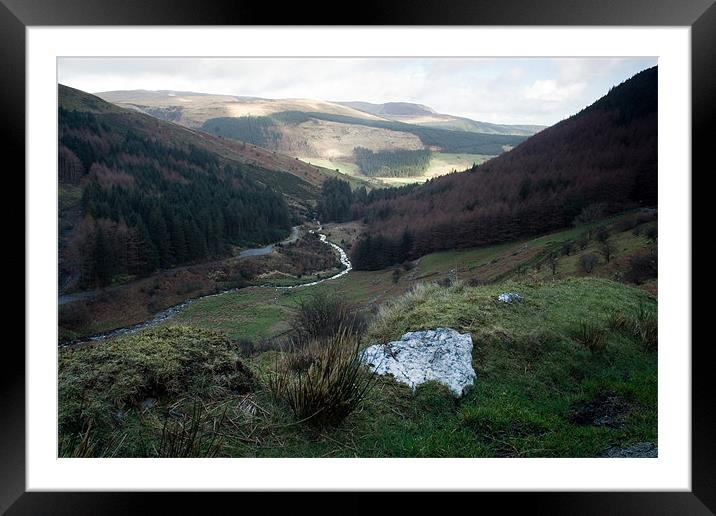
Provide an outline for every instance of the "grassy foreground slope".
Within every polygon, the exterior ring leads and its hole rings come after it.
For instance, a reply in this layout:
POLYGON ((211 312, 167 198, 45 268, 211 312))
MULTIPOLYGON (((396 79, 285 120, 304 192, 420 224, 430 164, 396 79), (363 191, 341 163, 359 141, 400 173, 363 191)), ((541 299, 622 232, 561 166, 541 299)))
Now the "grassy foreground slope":
POLYGON ((162 456, 180 449, 191 455, 245 456, 490 457, 570 457, 597 456, 611 447, 657 440, 657 408, 656 301, 647 292, 603 279, 571 279, 541 283, 510 283, 480 287, 424 285, 382 307, 363 344, 397 338, 405 331, 446 326, 473 335, 473 366, 478 374, 473 390, 457 401, 440 384, 428 383, 413 391, 389 378, 380 378, 359 410, 349 416, 341 426, 317 431, 293 422, 286 407, 271 397, 266 385, 278 352, 246 353, 238 343, 216 333, 184 327, 159 329, 96 346, 60 352, 60 438, 62 455, 162 456), (500 303, 496 298, 503 291, 517 291, 524 297, 521 303, 500 303), (176 443, 193 433, 191 445, 187 451, 176 443))

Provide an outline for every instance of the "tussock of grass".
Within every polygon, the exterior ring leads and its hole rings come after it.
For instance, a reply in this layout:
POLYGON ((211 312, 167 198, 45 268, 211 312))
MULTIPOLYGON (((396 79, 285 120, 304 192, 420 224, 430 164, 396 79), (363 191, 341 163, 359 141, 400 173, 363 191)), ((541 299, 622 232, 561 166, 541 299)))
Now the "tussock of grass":
POLYGON ((200 457, 213 457, 218 454, 223 441, 213 429, 221 426, 226 414, 226 408, 217 420, 205 410, 199 400, 194 400, 190 414, 183 414, 176 419, 170 417, 166 418, 163 425, 159 442, 153 451, 153 455, 159 457, 185 458, 200 457))
POLYGON ((76 433, 64 433, 59 435, 58 442, 58 457, 78 458, 101 457, 110 458, 116 456, 118 450, 125 438, 127 434, 116 434, 110 435, 108 439, 103 439, 98 436, 91 421, 86 424, 84 429, 76 433))
POLYGON ((372 376, 361 362, 358 353, 358 339, 346 329, 339 329, 336 334, 326 337, 314 337, 302 346, 285 354, 279 359, 274 372, 269 378, 269 388, 276 399, 287 404, 297 421, 321 428, 341 423, 361 403, 372 384, 372 376))
POLYGON ((637 309, 630 313, 614 313, 610 320, 610 325, 616 330, 625 332, 638 342, 643 349, 650 352, 658 350, 658 322, 656 314, 644 305, 640 305, 637 309))
POLYGON ((356 307, 334 294, 330 294, 320 289, 312 296, 301 300, 297 310, 291 322, 294 343, 298 345, 316 338, 325 338, 344 333, 356 336, 365 332, 366 326, 366 320, 356 307))
POLYGON ((581 321, 577 328, 573 333, 573 338, 579 343, 589 350, 593 354, 603 353, 605 351, 607 343, 607 337, 606 330, 602 327, 589 321, 581 321))

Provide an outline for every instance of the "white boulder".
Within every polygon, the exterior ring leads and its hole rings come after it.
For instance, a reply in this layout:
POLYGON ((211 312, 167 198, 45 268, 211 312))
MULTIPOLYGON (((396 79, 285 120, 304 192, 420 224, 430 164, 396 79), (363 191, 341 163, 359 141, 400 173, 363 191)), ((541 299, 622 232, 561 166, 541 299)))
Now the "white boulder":
POLYGON ((408 384, 414 391, 418 384, 433 380, 445 384, 455 396, 460 397, 475 380, 476 374, 472 366, 472 339, 469 333, 461 334, 449 328, 438 328, 433 330, 409 332, 403 335, 401 339, 384 345, 380 344, 370 346, 362 352, 361 359, 378 375, 392 374, 397 381, 408 384))

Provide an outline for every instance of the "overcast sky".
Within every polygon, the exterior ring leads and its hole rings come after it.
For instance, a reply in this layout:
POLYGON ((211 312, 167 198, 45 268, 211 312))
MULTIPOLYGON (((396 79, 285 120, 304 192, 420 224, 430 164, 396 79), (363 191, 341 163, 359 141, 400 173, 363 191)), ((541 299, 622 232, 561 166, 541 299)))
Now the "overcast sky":
POLYGON ((307 98, 338 101, 360 100, 377 103, 401 101, 425 104, 439 112, 495 123, 550 125, 575 113, 607 93, 609 89, 642 70, 656 65, 656 58, 365 58, 323 59, 297 58, 288 59, 244 58, 61 58, 58 67, 59 82, 92 93, 114 90, 144 89, 151 90, 172 90, 279 98, 307 98))

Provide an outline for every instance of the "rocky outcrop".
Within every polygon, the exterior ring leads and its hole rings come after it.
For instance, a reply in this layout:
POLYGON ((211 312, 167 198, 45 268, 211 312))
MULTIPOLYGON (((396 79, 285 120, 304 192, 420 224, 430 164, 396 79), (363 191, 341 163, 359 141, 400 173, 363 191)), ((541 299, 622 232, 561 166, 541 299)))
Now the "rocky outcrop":
POLYGON ((400 340, 371 346, 362 352, 361 359, 378 375, 390 374, 398 381, 409 385, 413 390, 422 383, 433 380, 445 384, 455 396, 460 397, 474 382, 476 374, 472 366, 472 339, 470 333, 462 334, 448 328, 439 328, 432 330, 405 333, 400 340))

